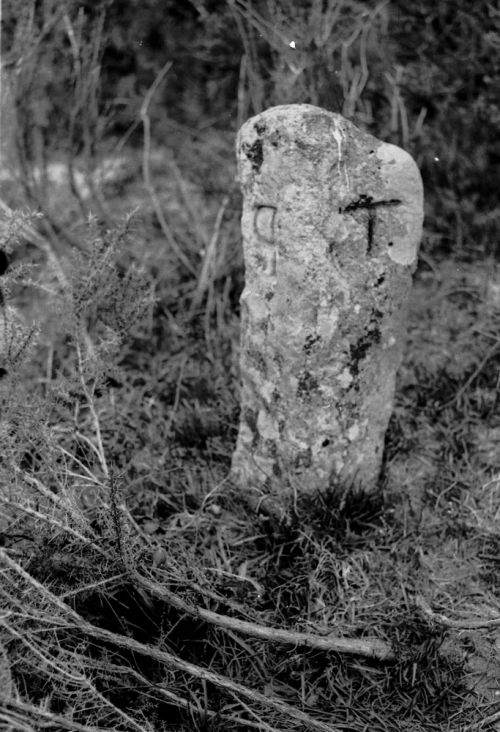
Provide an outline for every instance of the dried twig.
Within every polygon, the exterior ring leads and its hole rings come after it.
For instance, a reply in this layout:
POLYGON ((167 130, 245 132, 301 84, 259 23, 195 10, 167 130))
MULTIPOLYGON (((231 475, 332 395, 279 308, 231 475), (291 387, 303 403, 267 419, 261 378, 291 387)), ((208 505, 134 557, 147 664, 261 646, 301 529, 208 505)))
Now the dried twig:
MULTIPOLYGON (((475 722, 473 722, 465 726, 461 726, 456 732, 480 732, 480 730, 485 730, 488 728, 492 730, 498 730, 498 727, 489 727, 494 723, 500 721, 500 711, 498 711, 481 719, 475 722)), ((455 728, 453 728, 452 732, 455 732, 455 728)))
MULTIPOLYGON (((119 647, 144 655, 177 670, 206 681, 251 701, 272 709, 304 724, 309 730, 319 730, 319 732, 340 732, 337 728, 316 720, 309 715, 276 697, 268 696, 258 691, 249 688, 228 678, 186 661, 172 654, 149 645, 95 626, 82 620, 77 626, 85 633, 97 639, 113 643, 119 647)), ((52 617, 49 621, 54 624, 52 617)))
POLYGON ((487 363, 497 352, 500 347, 500 342, 496 341, 488 351, 470 377, 466 381, 457 391, 454 396, 450 400, 443 404, 438 409, 439 412, 457 402, 459 399, 480 374, 487 363))
POLYGON ((144 98, 140 111, 140 117, 143 125, 144 133, 143 162, 143 173, 144 183, 150 196, 157 219, 167 242, 178 258, 190 273, 196 275, 196 270, 178 245, 165 218, 153 184, 151 178, 150 160, 151 144, 151 125, 148 110, 154 94, 162 81, 172 66, 172 62, 169 61, 162 67, 144 98))
MULTIPOLYGON (((5 714, 6 723, 15 722, 20 725, 10 729, 15 729, 21 732, 33 732, 34 727, 20 726, 26 724, 26 714, 30 715, 38 724, 37 729, 51 729, 59 728, 76 732, 97 732, 96 726, 82 724, 56 713, 48 711, 41 706, 27 703, 17 699, 10 699, 5 704, 6 712, 12 713, 11 719, 5 714)), ((142 732, 148 732, 148 728, 141 726, 128 718, 134 725, 134 727, 142 732)))
POLYGON ((208 288, 210 282, 214 275, 215 269, 217 245, 225 211, 229 202, 229 196, 225 196, 222 201, 217 214, 214 226, 214 230, 205 252, 202 268, 199 276, 197 285, 190 308, 190 317, 200 304, 204 294, 208 288))
POLYGON ((11 507, 14 511, 19 511, 31 517, 36 521, 47 524, 55 529, 59 533, 67 533, 84 546, 90 546, 104 558, 108 559, 109 555, 97 542, 95 538, 85 536, 80 532, 72 527, 65 521, 54 516, 48 515, 48 512, 39 511, 16 501, 15 502, 0 496, 0 501, 4 506, 11 507))
MULTIPOLYGON (((252 729, 256 729, 262 732, 283 732, 283 730, 271 726, 264 721, 258 722, 254 722, 243 718, 235 714, 227 714, 220 711, 215 712, 205 708, 202 713, 209 719, 216 719, 220 721, 230 722, 234 725, 238 724, 252 729)), ((200 711, 198 706, 166 688, 167 683, 155 682, 154 687, 155 693, 167 700, 171 704, 195 714, 200 711)), ((132 677, 143 688, 153 687, 153 683, 135 669, 107 662, 103 667, 107 674, 113 673, 132 677)), ((247 710, 250 714, 252 711, 236 697, 236 702, 247 710)))
MULTIPOLYGON (((37 614, 37 622, 47 624, 52 630, 57 626, 68 629, 77 629, 95 639, 112 643, 121 648, 140 654, 164 664, 168 667, 205 681, 247 700, 273 710, 303 724, 307 729, 322 732, 339 732, 338 728, 315 719, 306 713, 276 697, 249 688, 231 679, 184 660, 170 653, 128 637, 100 628, 84 620, 80 615, 31 576, 0 547, 0 559, 8 568, 21 576, 40 595, 54 604, 62 612, 62 616, 55 614, 47 616, 42 613, 37 614)), ((13 617, 17 613, 8 613, 13 617)))
POLYGON ((0 701, 5 702, 14 696, 14 687, 8 655, 2 643, 0 641, 0 701))
POLYGON ((442 614, 434 612, 422 596, 417 596, 415 599, 416 604, 424 613, 428 617, 440 624, 450 628, 461 629, 474 629, 494 627, 500 626, 500 617, 481 620, 470 620, 466 619, 460 620, 453 620, 442 614))
POLYGON ((353 639, 334 636, 320 636, 303 632, 295 632, 279 628, 272 628, 262 625, 219 614, 199 606, 192 606, 177 595, 156 582, 151 581, 132 570, 132 579, 136 581, 141 588, 155 597, 169 603, 177 609, 190 615, 200 618, 209 623, 213 624, 265 640, 335 652, 362 656, 386 661, 394 659, 394 654, 389 644, 377 638, 353 639))

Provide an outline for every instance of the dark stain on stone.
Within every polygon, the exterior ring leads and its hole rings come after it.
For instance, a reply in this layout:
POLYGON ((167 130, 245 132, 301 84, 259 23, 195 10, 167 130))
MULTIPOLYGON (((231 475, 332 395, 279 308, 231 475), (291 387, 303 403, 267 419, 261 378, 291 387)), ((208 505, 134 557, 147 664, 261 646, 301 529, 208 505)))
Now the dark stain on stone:
POLYGON ((259 135, 263 135, 267 128, 267 127, 265 122, 256 122, 254 126, 256 131, 259 135))
POLYGON ((245 142, 242 146, 243 151, 246 156, 251 163, 253 169, 257 172, 259 172, 263 162, 263 148, 262 141, 258 139, 251 145, 245 142))
POLYGON ((326 440, 325 438, 321 444, 322 447, 326 447, 330 445, 330 441, 327 437, 326 440))
POLYGON ((384 315, 383 312, 373 307, 370 317, 367 329, 369 335, 375 343, 379 343, 381 338, 379 323, 383 319, 384 315))
POLYGON ((306 355, 310 355, 312 348, 314 344, 321 340, 321 336, 316 334, 316 335, 309 334, 306 338, 305 342, 303 346, 303 349, 306 354, 306 355))
MULTIPOLYGON (((350 372, 353 377, 357 377, 359 375, 360 363, 366 356, 372 345, 380 342, 380 331, 378 327, 369 331, 367 335, 362 336, 357 342, 357 343, 349 347, 350 353, 350 361, 349 366, 350 372)), ((356 391, 359 390, 359 385, 355 386, 356 391)))
POLYGON ((294 139, 293 138, 293 143, 301 150, 306 150, 310 149, 311 145, 306 141, 305 141, 299 137, 294 139))
POLYGON ((273 404, 277 404, 281 399, 281 395, 279 391, 276 389, 274 389, 271 396, 271 401, 273 404))
POLYGON ((377 280, 375 284, 375 287, 378 287, 382 285, 385 281, 385 275, 381 275, 377 280))
POLYGON ((298 380, 297 393, 297 397, 304 399, 308 398, 312 391, 318 391, 318 381, 310 372, 306 370, 301 373, 298 380))
POLYGON ((269 291, 265 293, 265 297, 264 295, 266 301, 270 301, 274 296, 276 294, 272 291, 269 291))
POLYGON ((352 376, 355 377, 359 375, 359 362, 365 358, 371 344, 371 339, 364 336, 358 340, 357 343, 349 347, 350 353, 350 358, 349 369, 352 376))
POLYGON ((243 419, 248 426, 253 435, 251 448, 254 449, 257 447, 259 437, 257 427, 257 412, 249 408, 245 408, 243 415, 243 419))

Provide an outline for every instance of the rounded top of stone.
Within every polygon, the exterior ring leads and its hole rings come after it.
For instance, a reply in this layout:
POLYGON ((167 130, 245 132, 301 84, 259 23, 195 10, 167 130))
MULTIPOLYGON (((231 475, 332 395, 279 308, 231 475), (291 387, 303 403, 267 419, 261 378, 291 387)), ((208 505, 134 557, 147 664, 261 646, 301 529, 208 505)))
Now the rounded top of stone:
POLYGON ((290 115, 294 116, 316 114, 338 117, 345 119, 340 114, 332 112, 321 107, 315 105, 304 103, 298 103, 296 104, 288 104, 273 106, 256 115, 257 116, 263 115, 268 116, 290 115))
POLYGON ((339 114, 308 104, 287 104, 270 108, 246 121, 240 130, 237 143, 240 181, 245 191, 254 186, 254 194, 260 205, 266 204, 277 209, 294 190, 300 191, 292 196, 295 208, 308 200, 308 217, 312 223, 316 216, 323 229, 340 225, 335 217, 344 216, 358 222, 368 220, 368 245, 371 251, 374 237, 386 239, 386 255, 397 265, 410 266, 415 262, 420 240, 423 215, 423 188, 419 169, 411 155, 401 148, 377 139, 339 114))
POLYGON ((284 122, 288 125, 293 126, 295 122, 299 124, 304 121, 313 118, 327 120, 330 125, 332 121, 336 124, 349 125, 353 125, 340 114, 326 110, 320 107, 309 104, 287 104, 271 107, 261 112, 248 120, 242 125, 242 129, 252 125, 259 125, 259 122, 284 122))

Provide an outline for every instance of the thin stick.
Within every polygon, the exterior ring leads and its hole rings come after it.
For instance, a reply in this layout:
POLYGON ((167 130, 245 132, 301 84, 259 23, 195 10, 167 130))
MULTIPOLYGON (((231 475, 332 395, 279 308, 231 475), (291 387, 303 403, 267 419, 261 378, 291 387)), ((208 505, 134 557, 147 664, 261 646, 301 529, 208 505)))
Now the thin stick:
POLYGON ((270 708, 304 724, 310 730, 317 730, 321 732, 341 732, 337 727, 333 727, 316 719, 276 697, 272 697, 233 681, 228 678, 181 659, 172 654, 149 645, 95 626, 82 619, 78 626, 84 633, 94 638, 113 643, 119 647, 141 654, 180 671, 213 684, 218 687, 234 693, 261 705, 270 708))
MULTIPOLYGON (((261 722, 253 722, 236 715, 223 713, 219 711, 215 712, 211 710, 207 709, 203 712, 208 718, 221 720, 245 726, 253 729, 257 729, 264 732, 283 732, 283 730, 272 727, 263 721, 261 722)), ((154 685, 154 691, 180 708, 185 709, 195 714, 199 712, 199 708, 192 702, 179 696, 166 688, 166 683, 156 682, 154 685)), ((128 675, 135 679, 142 686, 147 689, 154 684, 136 670, 130 667, 119 666, 108 662, 102 667, 108 672, 123 675, 128 675)), ((255 714, 252 710, 237 697, 234 697, 240 707, 241 706, 250 714, 255 714)))
POLYGON ((199 276, 197 286, 192 301, 190 309, 190 317, 199 305, 205 292, 209 286, 210 279, 213 279, 215 269, 217 244, 225 211, 229 202, 229 196, 225 196, 223 199, 216 216, 213 233, 205 252, 202 268, 199 276))
POLYGON ((440 411, 451 405, 460 398, 481 372, 484 367, 489 360, 497 351, 500 347, 500 343, 496 342, 488 351, 474 372, 458 390, 452 399, 439 407, 439 411, 440 411))
MULTIPOLYGON (((205 681, 252 702, 274 710, 304 724, 307 729, 322 732, 341 732, 338 728, 315 719, 306 713, 276 697, 268 696, 256 690, 249 688, 226 677, 186 661, 172 654, 136 640, 98 627, 86 621, 69 606, 38 582, 18 564, 12 560, 4 550, 0 549, 0 557, 6 565, 20 575, 45 598, 54 603, 67 619, 61 618, 54 614, 49 617, 40 614, 37 619, 41 622, 48 622, 53 629, 56 624, 67 628, 75 627, 90 637, 115 644, 117 646, 140 654, 164 664, 169 667, 205 681)), ((253 625, 239 621, 238 625, 249 626, 253 625)), ((299 644, 303 641, 300 636, 307 634, 297 634, 299 644)), ((201 613, 202 609, 198 608, 198 617, 203 617, 201 613)), ((146 586, 156 586, 146 581, 146 586)), ((209 615, 217 617, 214 612, 209 615)))
MULTIPOLYGON (((45 523, 55 528, 61 532, 66 532, 86 546, 91 546, 100 554, 108 560, 109 556, 104 549, 97 544, 97 540, 85 536, 78 531, 69 526, 67 522, 61 520, 55 517, 47 515, 41 511, 36 510, 26 505, 6 499, 0 496, 0 502, 7 506, 11 507, 45 523)), ((0 558, 3 558, 2 553, 0 549, 0 558)))
POLYGON ((265 640, 288 644, 296 646, 304 646, 321 650, 352 654, 382 660, 394 660, 394 654, 389 644, 377 638, 355 639, 327 636, 320 636, 303 632, 294 632, 279 628, 272 628, 262 625, 219 614, 199 606, 192 606, 177 595, 156 583, 145 578, 136 572, 132 570, 132 578, 145 590, 155 597, 165 601, 182 611, 213 624, 265 640))
POLYGON ((144 131, 143 166, 142 164, 144 182, 152 202, 154 210, 162 231, 168 243, 178 258, 190 273, 196 275, 196 271, 178 245, 163 214, 163 212, 151 179, 150 157, 151 147, 151 126, 148 112, 149 106, 156 91, 173 64, 170 60, 162 68, 159 72, 150 88, 146 94, 140 110, 140 118, 142 122, 144 131))
POLYGON ((486 717, 479 721, 460 728, 461 732, 470 732, 474 730, 486 729, 489 725, 500 720, 500 711, 486 717))
POLYGON ((415 599, 417 606, 431 619, 440 624, 450 628, 461 629, 473 629, 497 627, 500 626, 500 617, 481 620, 469 620, 465 619, 461 620, 453 620, 442 614, 436 613, 432 610, 426 601, 422 596, 417 596, 415 599))
POLYGON ((307 729, 322 732, 340 732, 340 730, 313 718, 299 709, 290 705, 276 697, 268 696, 256 690, 249 688, 226 677, 184 660, 172 654, 136 640, 98 627, 86 621, 72 609, 35 580, 7 556, 4 551, 0 548, 0 557, 11 567, 28 579, 32 586, 42 590, 42 596, 51 599, 69 618, 65 620, 54 615, 48 617, 41 614, 37 617, 37 621, 48 623, 52 629, 57 625, 66 628, 76 628, 92 638, 112 643, 117 646, 153 659, 171 668, 212 684, 265 707, 272 709, 304 724, 307 729))
MULTIPOLYGON (((23 712, 23 717, 19 719, 19 724, 24 723, 26 719, 25 715, 28 714, 40 722, 43 720, 43 728, 57 727, 78 732, 98 732, 94 725, 88 726, 66 718, 56 713, 50 712, 45 710, 38 705, 33 705, 17 699, 12 699, 4 701, 5 707, 9 714, 11 709, 16 712, 23 712)), ((6 712, 4 718, 8 724, 12 721, 17 721, 13 716, 11 721, 6 712)), ((17 729, 21 732, 28 732, 28 727, 23 727, 19 726, 17 729)), ((29 729, 32 732, 34 728, 30 726, 29 729)), ((9 730, 9 726, 5 729, 9 730)))

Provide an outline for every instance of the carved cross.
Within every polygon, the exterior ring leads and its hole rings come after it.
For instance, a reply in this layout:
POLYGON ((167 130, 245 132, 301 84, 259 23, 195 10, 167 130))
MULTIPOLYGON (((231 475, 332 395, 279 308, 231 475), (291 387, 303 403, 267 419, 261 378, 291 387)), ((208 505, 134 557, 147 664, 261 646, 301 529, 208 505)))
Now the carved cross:
POLYGON ((349 204, 344 208, 340 208, 338 212, 342 213, 349 212, 360 209, 368 209, 368 217, 367 228, 368 226, 367 237, 368 241, 367 252, 370 253, 372 248, 376 219, 376 208, 401 205, 402 201, 399 199, 394 199, 374 201, 370 195, 361 194, 357 200, 349 204))

